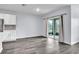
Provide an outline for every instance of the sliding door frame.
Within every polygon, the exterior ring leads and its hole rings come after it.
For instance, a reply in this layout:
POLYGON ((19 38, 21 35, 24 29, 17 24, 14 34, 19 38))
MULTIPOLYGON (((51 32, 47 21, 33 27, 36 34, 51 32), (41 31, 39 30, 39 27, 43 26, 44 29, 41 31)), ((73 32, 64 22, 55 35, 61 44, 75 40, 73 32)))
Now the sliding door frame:
MULTIPOLYGON (((52 18, 60 16, 61 20, 60 19, 61 23, 61 29, 62 33, 61 31, 63 40, 64 43, 64 28, 63 19, 63 15, 67 15, 65 14, 61 15, 59 15, 50 17, 45 19, 46 21, 46 36, 48 39, 48 21, 51 17, 52 18)), ((60 36, 60 32, 59 35, 59 39, 61 39, 60 36)))

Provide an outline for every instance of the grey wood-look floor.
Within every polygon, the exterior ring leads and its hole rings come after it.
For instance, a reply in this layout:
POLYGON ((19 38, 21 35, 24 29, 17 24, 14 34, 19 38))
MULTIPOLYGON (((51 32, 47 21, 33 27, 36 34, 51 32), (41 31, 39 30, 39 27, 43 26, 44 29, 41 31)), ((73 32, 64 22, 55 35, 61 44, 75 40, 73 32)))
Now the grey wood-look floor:
POLYGON ((17 42, 11 42, 3 43, 3 49, 2 54, 78 54, 79 52, 79 43, 72 46, 66 44, 58 43, 56 40, 48 38, 30 38, 26 39, 19 39, 15 41, 17 42))

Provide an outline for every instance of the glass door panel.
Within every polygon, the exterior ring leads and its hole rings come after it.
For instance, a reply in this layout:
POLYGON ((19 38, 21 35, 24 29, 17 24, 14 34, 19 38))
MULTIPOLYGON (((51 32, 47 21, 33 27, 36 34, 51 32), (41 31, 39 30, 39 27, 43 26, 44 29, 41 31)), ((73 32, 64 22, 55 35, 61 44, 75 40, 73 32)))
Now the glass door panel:
POLYGON ((54 34, 55 38, 55 39, 59 39, 59 36, 60 32, 59 34, 60 30, 59 32, 60 28, 59 30, 60 22, 59 24, 60 20, 58 19, 56 20, 55 21, 55 36, 54 34))
POLYGON ((48 21, 48 36, 54 38, 54 34, 53 31, 54 33, 53 28, 54 30, 54 24, 53 26, 54 22, 54 21, 50 19, 48 21))

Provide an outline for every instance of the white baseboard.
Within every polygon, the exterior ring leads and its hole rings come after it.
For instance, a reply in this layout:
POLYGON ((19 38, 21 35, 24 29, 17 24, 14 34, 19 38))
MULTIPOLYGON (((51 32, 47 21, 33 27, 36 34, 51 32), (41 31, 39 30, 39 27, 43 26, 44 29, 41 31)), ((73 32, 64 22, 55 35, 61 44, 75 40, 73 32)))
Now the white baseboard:
POLYGON ((73 45, 79 42, 79 41, 74 41, 76 42, 71 42, 71 45, 73 45))
POLYGON ((16 37, 16 39, 25 38, 27 37, 16 37))
POLYGON ((34 36, 22 37, 16 37, 16 39, 27 38, 35 37, 42 36, 44 35, 37 35, 39 36, 34 36))
POLYGON ((5 40, 2 42, 6 42, 15 41, 17 40, 5 40))
POLYGON ((71 43, 67 42, 63 42, 69 45, 71 45, 71 43))

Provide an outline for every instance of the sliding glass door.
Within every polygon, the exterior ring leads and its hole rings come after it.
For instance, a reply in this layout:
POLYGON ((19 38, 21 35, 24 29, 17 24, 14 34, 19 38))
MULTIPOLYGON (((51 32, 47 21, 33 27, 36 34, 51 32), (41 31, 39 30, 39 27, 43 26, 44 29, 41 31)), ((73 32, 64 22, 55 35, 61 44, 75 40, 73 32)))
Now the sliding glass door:
POLYGON ((59 39, 59 35, 60 31, 59 32, 60 24, 60 17, 54 17, 56 18, 52 18, 48 19, 48 37, 50 37, 54 39, 59 39))

